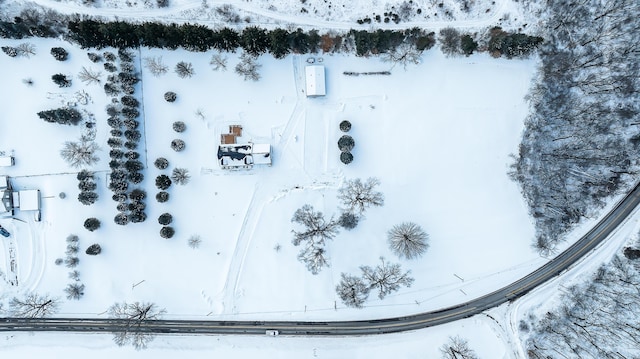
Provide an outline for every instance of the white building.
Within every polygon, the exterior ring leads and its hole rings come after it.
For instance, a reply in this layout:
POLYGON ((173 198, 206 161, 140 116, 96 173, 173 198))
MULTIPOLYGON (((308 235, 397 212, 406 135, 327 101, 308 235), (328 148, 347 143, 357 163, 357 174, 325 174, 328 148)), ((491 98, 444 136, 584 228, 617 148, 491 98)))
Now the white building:
POLYGON ((218 148, 217 156, 219 165, 223 169, 251 168, 255 165, 266 165, 271 166, 271 148, 270 144, 260 144, 248 143, 246 144, 221 144, 218 148))
POLYGON ((6 167, 13 166, 15 162, 14 161, 14 157, 10 156, 0 156, 0 167, 6 167))
POLYGON ((321 65, 311 65, 305 67, 306 79, 306 96, 309 97, 326 96, 326 91, 325 68, 321 65))

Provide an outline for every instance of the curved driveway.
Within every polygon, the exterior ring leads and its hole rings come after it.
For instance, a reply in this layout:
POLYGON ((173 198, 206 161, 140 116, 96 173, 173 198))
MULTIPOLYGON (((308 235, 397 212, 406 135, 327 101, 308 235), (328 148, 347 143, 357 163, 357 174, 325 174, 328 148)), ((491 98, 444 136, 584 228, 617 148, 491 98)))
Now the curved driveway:
MULTIPOLYGON (((143 322, 138 330, 142 332, 157 333, 214 334, 265 334, 265 330, 277 330, 283 335, 364 335, 390 333, 419 329, 442 324, 469 317, 522 296, 536 287, 558 275, 592 250, 626 220, 640 202, 640 183, 609 212, 609 213, 578 241, 566 250, 543 266, 519 280, 496 291, 462 304, 435 311, 400 317, 354 321, 308 322, 288 321, 204 321, 182 320, 156 320, 143 322)), ((74 319, 56 318, 34 319, 2 318, 0 322, 0 331, 63 331, 86 332, 116 332, 128 330, 126 321, 111 319, 74 319)))

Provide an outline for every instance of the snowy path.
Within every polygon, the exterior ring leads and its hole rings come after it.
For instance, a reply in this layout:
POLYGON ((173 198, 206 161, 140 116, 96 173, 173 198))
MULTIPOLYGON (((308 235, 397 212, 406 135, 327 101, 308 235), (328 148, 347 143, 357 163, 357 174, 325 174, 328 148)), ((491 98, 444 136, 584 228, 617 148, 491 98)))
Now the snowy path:
POLYGON ((2 239, 4 249, 6 265, 7 270, 5 274, 5 278, 8 284, 12 286, 18 286, 17 265, 15 242, 15 236, 13 233, 10 237, 2 239))
POLYGON ((236 312, 235 300, 237 293, 238 280, 242 269, 248 248, 258 219, 264 204, 262 197, 263 190, 259 190, 260 183, 254 189, 253 194, 243 221, 240 233, 239 233, 233 255, 230 262, 226 280, 222 290, 222 298, 223 314, 232 314, 236 312), (262 198, 257 198, 258 195, 262 198), (246 229, 250 226, 249 230, 246 229))
MULTIPOLYGON (((184 13, 189 11, 199 14, 205 14, 207 10, 202 8, 202 0, 185 1, 181 5, 158 9, 132 8, 93 8, 67 3, 63 3, 52 0, 34 0, 34 3, 44 7, 54 9, 59 12, 67 14, 74 14, 78 13, 105 17, 113 19, 128 19, 136 21, 154 19, 159 19, 180 22, 196 21, 200 23, 212 25, 230 25, 221 21, 186 17, 184 13)), ((261 8, 240 0, 207 0, 208 8, 213 8, 219 5, 229 4, 247 13, 261 16, 275 21, 317 28, 348 30, 359 26, 352 21, 331 21, 307 18, 295 15, 284 14, 261 8)), ((474 28, 495 25, 502 16, 507 6, 508 0, 501 0, 490 16, 481 19, 467 20, 437 21, 417 21, 396 23, 386 23, 361 25, 360 28, 403 29, 418 27, 437 29, 449 26, 454 26, 458 28, 474 28)), ((253 21, 246 26, 259 24, 267 25, 259 22, 253 21)))

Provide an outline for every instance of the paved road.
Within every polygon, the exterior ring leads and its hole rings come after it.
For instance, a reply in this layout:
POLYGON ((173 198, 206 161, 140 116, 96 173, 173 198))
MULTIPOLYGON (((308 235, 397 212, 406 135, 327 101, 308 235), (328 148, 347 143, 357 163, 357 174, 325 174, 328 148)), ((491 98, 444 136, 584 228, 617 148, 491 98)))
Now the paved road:
MULTIPOLYGON (((217 334, 265 334, 265 330, 278 330, 281 335, 336 335, 340 336, 381 334, 414 330, 446 323, 469 317, 519 297, 561 273, 593 249, 626 220, 640 202, 640 183, 593 228, 572 246, 542 267, 519 280, 503 288, 465 303, 435 311, 401 317, 356 321, 310 322, 282 321, 222 321, 160 320, 144 322, 138 329, 143 332, 156 333, 217 334)), ((126 330, 126 322, 112 319, 29 319, 1 318, 0 323, 0 331, 60 331, 83 332, 114 332, 126 330)))

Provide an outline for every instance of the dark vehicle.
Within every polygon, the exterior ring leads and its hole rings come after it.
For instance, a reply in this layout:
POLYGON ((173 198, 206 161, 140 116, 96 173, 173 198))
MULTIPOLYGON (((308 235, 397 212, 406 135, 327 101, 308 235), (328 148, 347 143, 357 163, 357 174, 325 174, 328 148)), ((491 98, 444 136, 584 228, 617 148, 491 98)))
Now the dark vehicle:
POLYGON ((0 225, 0 235, 1 235, 5 237, 9 237, 10 235, 10 234, 5 228, 0 225))

